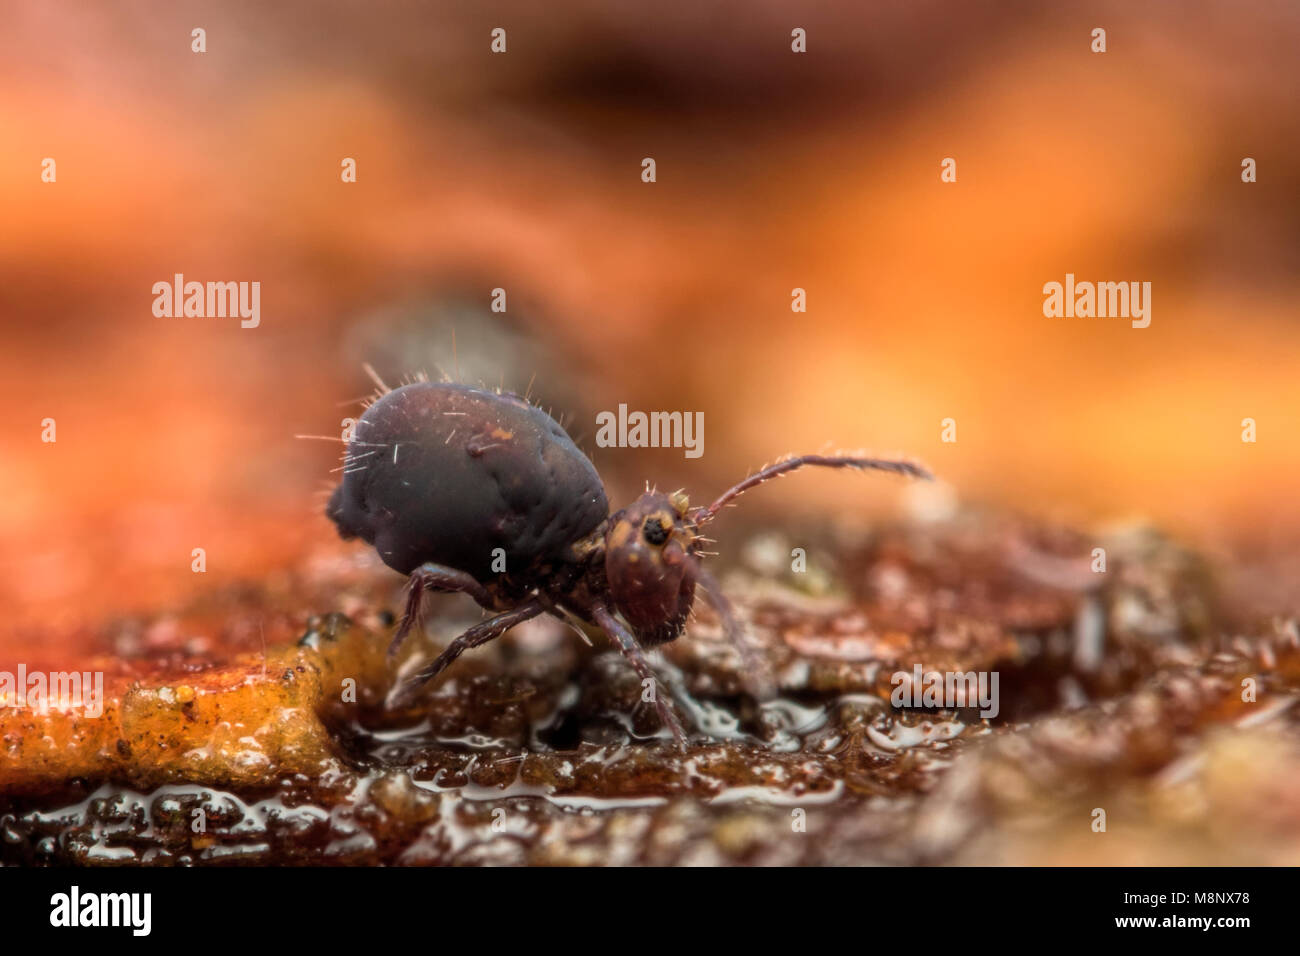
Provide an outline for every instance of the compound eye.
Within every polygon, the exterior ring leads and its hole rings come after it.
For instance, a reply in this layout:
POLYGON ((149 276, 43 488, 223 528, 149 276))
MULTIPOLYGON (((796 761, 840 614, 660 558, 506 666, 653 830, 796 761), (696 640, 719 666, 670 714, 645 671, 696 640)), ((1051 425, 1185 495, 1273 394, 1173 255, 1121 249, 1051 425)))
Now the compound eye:
POLYGON ((661 518, 657 517, 649 517, 643 525, 643 534, 646 541, 652 545, 657 546, 662 545, 667 539, 670 531, 661 518))

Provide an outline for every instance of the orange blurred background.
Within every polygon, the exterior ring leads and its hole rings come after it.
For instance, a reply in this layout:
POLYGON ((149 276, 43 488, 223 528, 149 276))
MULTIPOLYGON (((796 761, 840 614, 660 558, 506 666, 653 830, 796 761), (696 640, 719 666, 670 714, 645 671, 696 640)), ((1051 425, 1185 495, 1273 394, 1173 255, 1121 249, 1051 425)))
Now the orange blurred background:
MULTIPOLYGON (((781 453, 840 447, 912 454, 940 473, 957 497, 1080 523, 1141 515, 1193 539, 1295 543, 1300 507, 1290 490, 1300 461, 1300 162, 1300 8, 1293 3, 991 3, 784 4, 276 3, 61 5, 7 2, 0 44, 0 390, 0 598, 24 620, 60 627, 179 600, 195 588, 190 549, 207 549, 210 587, 290 566, 335 536, 319 505, 339 449, 294 434, 335 434, 369 388, 363 361, 391 380, 434 366, 537 395, 565 418, 622 504, 646 479, 706 496, 781 453), (619 405, 705 412, 705 455, 594 448, 594 413, 619 405), (1138 331, 1121 319, 1044 318, 1042 285, 1070 272, 1082 279, 1152 282, 1152 326, 1138 331), (151 285, 179 273, 197 281, 260 281, 261 327, 246 330, 232 319, 155 318, 151 285), (1258 183, 1241 183, 1242 157, 1258 160, 1258 183), (791 28, 807 29, 808 53, 791 53, 791 28), (791 313, 792 288, 807 289, 808 313, 791 313), (507 53, 489 51, 492 28, 507 29, 507 53), (942 158, 957 159, 957 183, 940 182, 942 158), (658 182, 641 182, 641 158, 656 158, 658 182), (1107 29, 1108 53, 1092 54, 1090 32, 1107 29), (507 314, 488 308, 495 287, 508 290, 507 314), (356 158, 358 182, 340 181, 342 158, 356 158), (1244 417, 1258 422, 1258 443, 1240 441, 1244 417), (57 183, 41 182, 42 158, 57 160, 57 183), (957 421, 957 443, 941 442, 942 419, 957 421), (57 420, 57 443, 40 441, 44 418, 57 420), (193 28, 206 29, 206 53, 191 52, 193 28)), ((773 520, 892 507, 906 491, 894 481, 814 474, 764 490, 753 512, 773 520)))

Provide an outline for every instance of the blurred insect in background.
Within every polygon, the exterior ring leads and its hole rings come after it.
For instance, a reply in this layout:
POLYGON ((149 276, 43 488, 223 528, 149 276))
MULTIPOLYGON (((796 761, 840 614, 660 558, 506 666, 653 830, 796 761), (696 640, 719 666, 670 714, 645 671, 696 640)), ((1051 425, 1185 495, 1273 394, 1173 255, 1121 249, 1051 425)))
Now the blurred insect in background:
MULTIPOLYGON (((494 615, 457 636, 435 660, 392 690, 387 705, 401 707, 465 651, 495 639, 515 625, 543 614, 596 626, 612 640, 647 686, 656 687, 653 672, 642 651, 675 640, 683 631, 700 585, 718 614, 726 634, 746 659, 748 674, 761 673, 733 609, 703 564, 701 529, 742 492, 804 466, 880 470, 928 480, 931 474, 909 462, 860 457, 808 455, 788 458, 747 477, 706 506, 692 508, 685 494, 648 491, 627 507, 612 514, 595 468, 551 415, 516 395, 457 384, 419 381, 391 390, 375 375, 381 394, 359 419, 345 455, 342 481, 330 497, 327 513, 344 539, 359 538, 374 546, 385 564, 411 578, 406 606, 389 650, 391 658, 419 619, 423 595, 429 590, 465 593, 494 615)), ((652 697, 662 721, 683 747, 687 739, 672 705, 657 690, 652 697)))

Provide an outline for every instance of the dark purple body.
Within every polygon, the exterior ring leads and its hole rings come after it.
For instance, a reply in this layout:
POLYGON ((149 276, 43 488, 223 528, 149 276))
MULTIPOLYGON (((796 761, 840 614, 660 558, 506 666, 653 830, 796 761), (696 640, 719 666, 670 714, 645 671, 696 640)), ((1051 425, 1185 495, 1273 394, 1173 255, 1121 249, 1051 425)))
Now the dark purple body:
POLYGON ((608 515, 608 501, 593 465, 551 416, 520 398, 455 384, 417 383, 395 389, 375 402, 359 420, 349 450, 343 481, 331 497, 327 512, 344 538, 359 537, 374 545, 385 564, 406 575, 427 561, 464 571, 485 583, 503 577, 493 566, 495 548, 504 550, 507 572, 521 587, 530 584, 536 569, 564 558, 567 547, 596 530, 608 515))

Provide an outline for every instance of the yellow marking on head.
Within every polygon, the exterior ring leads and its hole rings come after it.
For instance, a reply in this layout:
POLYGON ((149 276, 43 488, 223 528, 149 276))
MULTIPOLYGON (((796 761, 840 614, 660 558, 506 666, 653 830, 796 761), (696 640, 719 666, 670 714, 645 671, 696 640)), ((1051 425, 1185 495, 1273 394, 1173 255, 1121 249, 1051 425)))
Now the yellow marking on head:
POLYGON ((627 543, 628 536, 635 532, 630 522, 625 519, 617 522, 611 532, 609 538, 609 546, 616 548, 620 548, 627 543))

